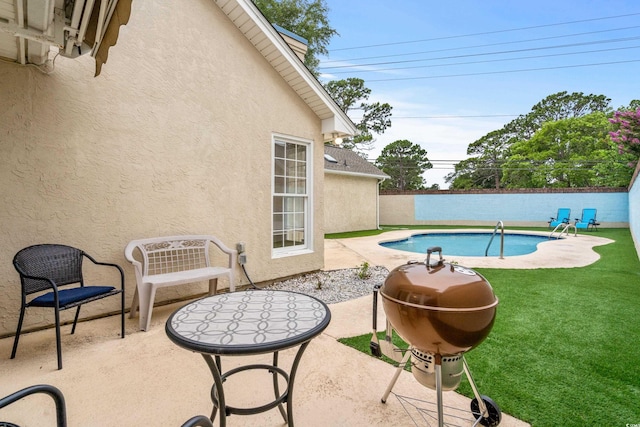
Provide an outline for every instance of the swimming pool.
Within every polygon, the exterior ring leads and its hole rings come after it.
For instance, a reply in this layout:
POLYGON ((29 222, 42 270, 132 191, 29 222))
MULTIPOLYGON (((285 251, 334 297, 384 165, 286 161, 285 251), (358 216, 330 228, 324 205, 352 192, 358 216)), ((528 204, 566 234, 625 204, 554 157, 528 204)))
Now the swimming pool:
MULTIPOLYGON (((416 234, 404 239, 379 243, 382 247, 425 254, 428 247, 441 246, 443 255, 470 256, 484 257, 487 246, 493 233, 482 233, 454 232, 452 233, 432 233, 416 234)), ((524 255, 535 252, 539 243, 549 241, 548 236, 515 233, 504 233, 504 256, 524 255)), ((500 256, 500 235, 497 233, 488 252, 488 256, 500 256)))

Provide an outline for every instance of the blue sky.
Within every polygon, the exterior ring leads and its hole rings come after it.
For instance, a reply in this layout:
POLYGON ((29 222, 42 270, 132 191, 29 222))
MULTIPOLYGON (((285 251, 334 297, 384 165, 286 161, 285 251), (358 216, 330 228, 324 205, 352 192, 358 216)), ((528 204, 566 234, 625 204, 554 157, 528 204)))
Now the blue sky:
MULTIPOLYGON (((398 139, 407 139, 425 148, 435 167, 424 175, 428 185, 436 183, 445 188, 444 176, 453 171, 451 161, 465 159, 467 146, 490 131, 498 129, 519 115, 529 112, 532 106, 547 96, 560 91, 591 93, 611 98, 611 106, 615 108, 640 98, 640 1, 605 1, 575 0, 526 2, 461 0, 455 2, 366 0, 328 0, 330 25, 340 33, 330 41, 329 56, 320 61, 321 81, 361 77, 372 91, 370 101, 387 102, 393 106, 392 127, 376 138, 375 148, 368 153, 370 159, 376 159, 383 147, 398 139)), ((356 122, 359 116, 355 111, 352 116, 356 122)))

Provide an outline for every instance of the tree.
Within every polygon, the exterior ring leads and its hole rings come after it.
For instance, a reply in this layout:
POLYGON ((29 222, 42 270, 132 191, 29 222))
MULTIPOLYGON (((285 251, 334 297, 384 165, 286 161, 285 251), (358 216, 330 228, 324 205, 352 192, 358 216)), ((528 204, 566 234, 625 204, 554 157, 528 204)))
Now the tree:
POLYGON ((527 116, 529 120, 533 123, 532 130, 538 130, 545 123, 549 121, 555 121, 575 117, 581 117, 598 111, 606 113, 610 111, 609 104, 611 100, 603 95, 595 95, 593 94, 585 95, 581 92, 576 92, 569 94, 565 91, 562 91, 547 97, 532 107, 531 111, 527 116))
POLYGON ((640 101, 634 99, 631 103, 628 109, 616 111, 613 116, 609 121, 614 125, 615 129, 609 133, 612 142, 616 144, 620 155, 626 155, 629 159, 628 165, 634 169, 640 156, 640 101))
POLYGON ((445 176, 445 182, 450 183, 449 189, 467 189, 488 188, 486 189, 496 188, 493 176, 491 174, 487 174, 484 168, 484 161, 476 156, 463 160, 454 165, 454 172, 451 173, 445 176))
POLYGON ((445 177, 445 182, 450 183, 450 189, 493 188, 500 188, 502 174, 501 161, 507 157, 509 147, 513 139, 513 133, 506 126, 501 129, 489 133, 469 145, 467 149, 467 155, 473 156, 457 163, 454 167, 454 171, 445 177))
POLYGON ((366 102, 369 98, 371 90, 364 85, 364 80, 357 78, 348 78, 344 80, 329 81, 325 86, 326 89, 342 110, 346 114, 354 110, 360 110, 362 113, 362 119, 355 125, 360 133, 352 138, 343 139, 343 147, 357 151, 358 149, 367 150, 371 149, 374 142, 373 133, 382 134, 392 124, 390 119, 392 107, 387 103, 370 103, 366 102))
POLYGON ((397 140, 385 146, 376 162, 376 166, 391 177, 381 184, 381 189, 409 190, 415 190, 424 189, 426 183, 422 175, 427 170, 433 166, 427 157, 427 151, 423 149, 420 145, 414 144, 407 140, 397 140))
MULTIPOLYGON (((540 174, 535 181, 529 170, 540 166, 540 158, 523 158, 523 153, 532 151, 522 148, 547 123, 582 117, 595 112, 608 113, 610 100, 603 95, 586 95, 581 92, 568 93, 564 91, 548 96, 533 106, 530 112, 515 119, 507 124, 501 129, 491 132, 469 145, 467 154, 474 156, 467 160, 446 177, 452 188, 498 188, 506 186, 513 187, 517 185, 535 186, 534 181, 539 183, 540 174), (509 172, 507 175, 504 164, 509 161, 509 172), (518 143, 520 148, 515 154, 512 149, 518 143)), ((604 129, 607 125, 602 122, 604 129)))
POLYGON ((304 62, 308 69, 317 77, 319 62, 318 56, 328 54, 327 47, 331 38, 339 33, 329 25, 328 14, 328 8, 324 0, 253 0, 257 7, 270 22, 278 25, 306 39, 308 43, 308 47, 304 62))
POLYGON ((593 166, 596 175, 591 186, 602 187, 628 187, 634 170, 628 166, 633 163, 633 156, 629 154, 619 154, 617 146, 613 141, 609 141, 610 148, 606 153, 603 161, 593 166))
MULTIPOLYGON (((620 179, 620 174, 610 175, 611 171, 620 170, 620 159, 615 154, 615 148, 607 138, 610 126, 606 114, 602 112, 595 112, 588 115, 545 122, 542 126, 530 139, 519 141, 512 145, 509 159, 504 163, 503 182, 509 188, 576 187, 587 187, 597 185, 617 185, 620 179)), ((630 175, 626 177, 628 183, 630 175)))

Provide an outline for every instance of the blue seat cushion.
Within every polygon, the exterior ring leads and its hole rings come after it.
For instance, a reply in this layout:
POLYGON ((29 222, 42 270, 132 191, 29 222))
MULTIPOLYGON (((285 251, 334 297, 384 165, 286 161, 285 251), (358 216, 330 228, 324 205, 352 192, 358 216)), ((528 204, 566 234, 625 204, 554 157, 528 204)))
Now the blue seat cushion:
MULTIPOLYGON (((69 289, 59 290, 58 294, 59 296, 59 306, 63 306, 80 301, 111 292, 115 288, 111 286, 87 286, 83 287, 78 287, 69 289)), ((29 303, 30 306, 49 307, 54 307, 54 293, 50 292, 36 298, 29 303)))

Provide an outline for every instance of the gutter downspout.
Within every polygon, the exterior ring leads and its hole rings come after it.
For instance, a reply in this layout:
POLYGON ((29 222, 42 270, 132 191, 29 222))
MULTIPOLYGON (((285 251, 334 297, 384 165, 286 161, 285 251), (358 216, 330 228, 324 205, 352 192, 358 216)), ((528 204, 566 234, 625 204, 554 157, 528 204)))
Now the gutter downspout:
POLYGON ((380 225, 380 215, 379 211, 380 205, 379 198, 380 186, 383 181, 387 179, 385 178, 380 178, 377 183, 376 204, 376 228, 377 230, 381 230, 380 225))

